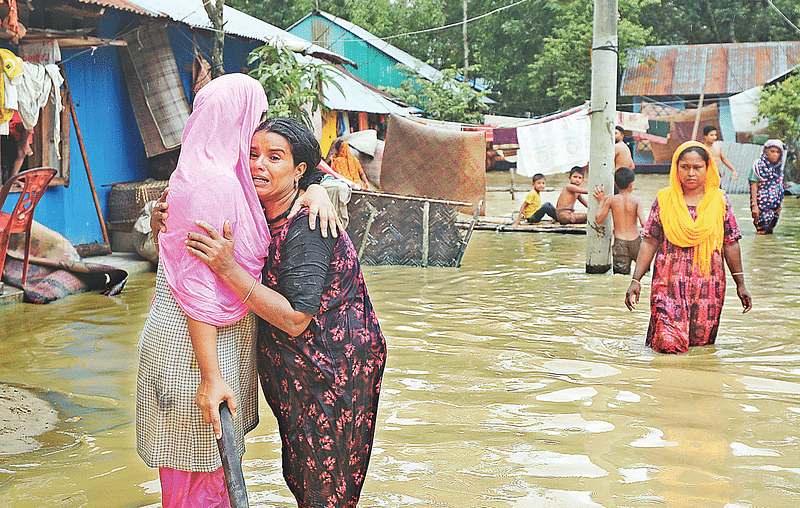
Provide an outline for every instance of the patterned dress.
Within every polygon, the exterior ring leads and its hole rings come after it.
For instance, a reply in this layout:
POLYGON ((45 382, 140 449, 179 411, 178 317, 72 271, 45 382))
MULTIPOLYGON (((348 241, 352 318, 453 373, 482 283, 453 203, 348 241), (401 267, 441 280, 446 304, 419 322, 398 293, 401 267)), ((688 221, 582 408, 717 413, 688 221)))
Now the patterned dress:
POLYGON ((344 232, 337 238, 322 238, 318 229, 309 231, 306 210, 297 214, 289 223, 274 231, 264 272, 265 284, 284 295, 295 310, 314 315, 308 327, 299 337, 293 337, 263 320, 259 321, 257 356, 263 392, 278 422, 281 437, 284 476, 300 507, 356 507, 368 467, 375 429, 379 393, 386 357, 385 341, 374 313, 353 244, 344 232))
POLYGON ((748 180, 757 183, 756 197, 759 215, 756 225, 757 231, 771 231, 777 224, 784 195, 783 162, 780 161, 774 164, 770 163, 766 156, 762 154, 756 162, 749 175, 748 180))
MULTIPOLYGON (((716 339, 725 292, 726 283, 722 252, 716 249, 712 254, 709 276, 702 275, 693 265, 694 247, 685 248, 675 245, 666 238, 660 216, 660 208, 657 199, 652 207, 648 220, 642 233, 642 237, 655 239, 658 243, 653 269, 651 293, 651 316, 645 344, 661 353, 685 353, 690 346, 713 344, 716 339)), ((726 206, 723 241, 725 245, 738 241, 741 236, 729 202, 725 196, 726 206)), ((689 205, 688 210, 694 220, 697 216, 696 207, 689 205)))

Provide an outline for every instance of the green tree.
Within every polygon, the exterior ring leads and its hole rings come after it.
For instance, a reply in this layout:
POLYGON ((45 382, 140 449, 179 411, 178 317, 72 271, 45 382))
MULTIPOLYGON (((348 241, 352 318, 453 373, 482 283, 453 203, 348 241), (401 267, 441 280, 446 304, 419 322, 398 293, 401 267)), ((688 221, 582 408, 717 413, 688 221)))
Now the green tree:
POLYGON ((797 155, 800 148, 800 71, 796 70, 783 81, 774 85, 764 87, 759 95, 758 104, 758 112, 759 118, 768 120, 770 131, 779 135, 787 146, 787 154, 791 156, 792 179, 800 182, 800 169, 797 164, 797 155))
POLYGON ((312 128, 310 115, 319 109, 326 110, 323 101, 324 97, 322 93, 324 86, 335 87, 341 92, 341 88, 335 80, 335 76, 339 72, 330 64, 319 64, 305 57, 299 57, 286 48, 265 45, 253 50, 248 57, 248 64, 252 66, 251 75, 260 81, 266 92, 269 102, 268 116, 273 117, 288 117, 304 123, 307 127, 312 128))
MULTIPOLYGON (((551 35, 545 38, 541 53, 529 67, 530 71, 528 75, 532 91, 541 101, 535 109, 537 114, 580 105, 591 98, 591 49, 593 33, 593 4, 581 1, 572 1, 563 5, 556 16, 554 28, 551 35)), ((643 46, 649 42, 651 29, 642 27, 636 18, 636 14, 643 8, 655 2, 648 0, 628 0, 619 4, 620 17, 618 24, 619 65, 622 70, 626 62, 624 48, 643 46)))
POLYGON ((314 9, 314 4, 313 0, 227 0, 227 4, 234 8, 282 29, 286 29, 314 9))
MULTIPOLYGON (((408 77, 399 88, 384 87, 386 91, 402 100, 408 104, 424 111, 426 117, 437 120, 478 124, 483 123, 483 115, 480 111, 481 104, 480 99, 485 96, 485 92, 477 92, 469 84, 457 80, 458 72, 455 68, 443 69, 440 76, 431 82, 408 68, 401 67, 401 71, 408 77)), ((477 72, 478 68, 474 66, 469 69, 470 73, 477 72)))
MULTIPOLYGON (((643 23, 647 26, 653 27, 655 37, 659 44, 693 44, 797 40, 798 34, 766 0, 661 0, 657 5, 642 12, 641 17, 643 23)), ((772 0, 773 4, 797 26, 800 22, 800 4, 795 0, 772 0)))

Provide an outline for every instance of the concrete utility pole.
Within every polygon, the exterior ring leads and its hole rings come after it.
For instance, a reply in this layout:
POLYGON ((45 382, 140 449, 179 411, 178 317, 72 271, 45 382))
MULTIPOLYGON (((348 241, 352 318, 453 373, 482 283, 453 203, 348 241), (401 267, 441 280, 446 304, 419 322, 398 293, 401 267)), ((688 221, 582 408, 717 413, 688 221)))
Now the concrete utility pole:
POLYGON ((469 52, 467 32, 467 0, 463 0, 463 12, 462 33, 464 53, 464 79, 468 84, 468 78, 469 56, 469 52))
POLYGON ((617 120, 616 105, 618 57, 618 41, 617 34, 618 4, 617 0, 595 0, 592 53, 592 71, 590 159, 588 181, 588 211, 586 265, 586 273, 606 273, 611 267, 611 244, 613 237, 612 223, 610 213, 603 223, 597 224, 594 219, 599 203, 591 194, 596 186, 602 185, 607 196, 614 193, 613 173, 614 169, 614 132, 617 120))

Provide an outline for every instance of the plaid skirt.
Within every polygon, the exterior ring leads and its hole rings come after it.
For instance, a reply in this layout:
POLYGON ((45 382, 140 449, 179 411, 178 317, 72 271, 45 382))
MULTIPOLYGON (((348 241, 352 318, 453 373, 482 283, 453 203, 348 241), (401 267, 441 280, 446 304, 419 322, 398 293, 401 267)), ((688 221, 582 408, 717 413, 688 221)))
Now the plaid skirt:
MULTIPOLYGON (((138 345, 139 357, 136 410, 137 451, 149 467, 166 467, 183 471, 212 472, 222 466, 212 426, 203 422, 202 414, 194 400, 200 380, 200 374, 188 331, 186 317, 170 290, 159 264, 156 280, 156 293, 138 345)), ((221 373, 234 392, 238 403, 237 417, 235 421, 237 447, 240 457, 245 453, 244 436, 258 424, 257 399, 257 376, 254 344, 257 318, 251 311, 237 323, 218 328, 217 345, 221 373)))

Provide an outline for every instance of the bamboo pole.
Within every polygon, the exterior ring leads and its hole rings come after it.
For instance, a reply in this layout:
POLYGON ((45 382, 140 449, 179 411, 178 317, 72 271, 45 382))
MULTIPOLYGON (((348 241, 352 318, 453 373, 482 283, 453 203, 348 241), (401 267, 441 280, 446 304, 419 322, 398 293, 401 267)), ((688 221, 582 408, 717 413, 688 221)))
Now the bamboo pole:
POLYGON ((369 203, 366 205, 370 207, 370 214, 367 221, 363 235, 361 244, 358 253, 358 259, 360 263, 362 257, 368 241, 369 235, 370 230, 373 223, 376 215, 378 211, 378 208, 373 206, 369 203))
POLYGON ((66 75, 66 71, 62 68, 62 76, 64 81, 64 85, 71 117, 75 127, 75 131, 78 141, 88 181, 96 209, 105 243, 108 247, 108 251, 110 254, 110 242, 98 197, 90 168, 88 158, 82 136, 79 126, 73 99, 70 90, 66 75))
POLYGON ((430 202, 426 200, 423 204, 422 235, 422 267, 424 268, 428 266, 429 250, 429 241, 430 227, 429 223, 430 219, 430 202))
POLYGON ((476 208, 472 218, 471 223, 467 232, 462 240, 461 248, 458 254, 455 265, 457 268, 461 266, 461 261, 467 247, 469 241, 473 232, 483 205, 484 200, 480 200, 476 208))
POLYGON ((704 76, 703 81, 701 85, 701 91, 698 105, 694 123, 693 128, 691 140, 696 140, 699 127, 700 118, 704 100, 705 89, 706 83, 706 75, 705 70, 707 67, 708 50, 707 52, 707 48, 704 53, 704 62, 701 68, 704 72, 704 76))

